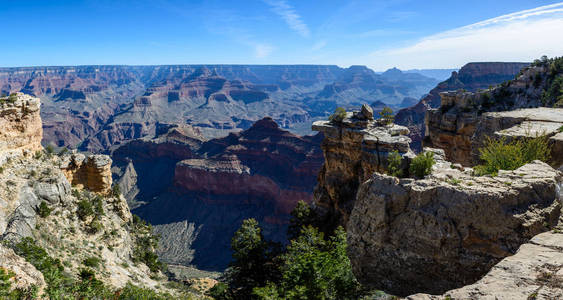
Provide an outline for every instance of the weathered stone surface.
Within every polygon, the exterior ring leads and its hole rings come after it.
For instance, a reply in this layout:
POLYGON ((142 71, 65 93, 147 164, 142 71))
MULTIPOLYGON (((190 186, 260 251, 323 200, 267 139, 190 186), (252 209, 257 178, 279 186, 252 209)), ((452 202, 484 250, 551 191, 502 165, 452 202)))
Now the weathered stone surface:
POLYGON ((40 115, 40 99, 21 93, 17 93, 10 101, 9 98, 0 98, 0 153, 9 151, 22 153, 23 150, 36 151, 42 149, 41 145, 42 133, 42 125, 40 115))
POLYGON ((460 170, 450 167, 450 163, 440 160, 435 166, 432 174, 421 180, 401 179, 377 173, 359 187, 356 200, 347 226, 349 253, 355 275, 362 284, 403 296, 419 292, 437 294, 475 282, 489 271, 491 267, 507 256, 513 255, 520 246, 536 235, 556 226, 561 218, 561 194, 562 174, 544 163, 535 161, 514 171, 500 171, 497 177, 476 177, 471 175, 471 169, 460 170))
POLYGON ((407 126, 410 132, 409 136, 413 141, 411 145, 414 150, 418 151, 422 150, 422 141, 425 136, 425 114, 428 109, 438 108, 441 103, 440 93, 442 92, 463 89, 473 92, 493 86, 514 78, 522 68, 526 67, 528 63, 481 62, 483 63, 469 63, 464 66, 457 72, 453 72, 450 78, 440 83, 425 96, 416 105, 400 110, 395 117, 395 122, 400 125, 407 126))
POLYGON ((34 285, 38 290, 38 294, 40 295, 46 287, 46 284, 42 273, 40 272, 32 265, 24 259, 16 254, 13 250, 6 247, 0 244, 0 269, 13 273, 13 277, 9 280, 12 285, 12 289, 16 289, 26 290, 31 289, 34 285))
POLYGON ((106 155, 92 155, 86 156, 83 154, 70 154, 63 157, 63 161, 61 164, 61 168, 70 183, 79 187, 85 188, 91 191, 103 194, 108 194, 111 192, 112 182, 112 178, 111 167, 112 161, 110 157, 106 155))
MULTIPOLYGON (((465 112, 449 111, 445 113, 440 109, 428 110, 426 122, 427 126, 428 144, 445 150, 448 160, 470 166, 477 164, 479 160, 479 149, 487 137, 504 136, 509 139, 516 138, 528 138, 546 134, 550 138, 559 133, 559 129, 563 124, 563 109, 541 107, 508 111, 484 113, 480 116, 476 110, 465 112)), ((553 165, 558 168, 561 164, 556 162, 561 155, 556 146, 552 156, 554 160, 553 165)), ((557 138, 552 138, 551 143, 558 143, 557 138)))
POLYGON ((345 224, 354 204, 358 186, 370 177, 376 171, 383 172, 387 165, 387 156, 393 151, 397 151, 403 156, 409 157, 414 156, 409 147, 410 139, 404 135, 409 133, 406 127, 393 124, 385 127, 376 121, 356 120, 351 112, 341 123, 332 123, 328 121, 318 121, 313 123, 313 130, 321 132, 326 136, 321 145, 325 158, 325 162, 318 176, 318 184, 315 190, 315 204, 323 213, 331 216, 335 222, 345 224))
POLYGON ((534 66, 523 69, 516 79, 504 83, 496 87, 478 91, 474 93, 461 90, 440 93, 441 99, 440 108, 426 110, 425 127, 426 125, 424 145, 426 146, 444 149, 448 160, 460 163, 466 166, 473 166, 479 162, 479 149, 483 144, 486 136, 493 137, 497 131, 506 130, 504 135, 522 136, 526 131, 528 136, 533 136, 544 129, 552 136, 557 125, 562 123, 563 109, 540 107, 545 106, 553 107, 554 103, 544 103, 542 96, 547 88, 548 68, 541 66, 534 66), (524 125, 531 126, 529 131, 524 127, 510 132, 509 128, 522 123, 529 120, 524 125), (539 122, 544 122, 541 126, 539 122))
POLYGON ((369 120, 373 120, 374 116, 373 115, 373 108, 370 106, 366 104, 363 104, 360 112, 363 118, 369 120))
POLYGON ((548 299, 563 299, 563 234, 547 232, 536 236, 527 243, 522 245, 515 255, 507 257, 497 264, 481 279, 475 283, 458 289, 448 291, 441 295, 416 294, 405 298, 411 300, 450 299, 474 299, 509 300, 548 299))

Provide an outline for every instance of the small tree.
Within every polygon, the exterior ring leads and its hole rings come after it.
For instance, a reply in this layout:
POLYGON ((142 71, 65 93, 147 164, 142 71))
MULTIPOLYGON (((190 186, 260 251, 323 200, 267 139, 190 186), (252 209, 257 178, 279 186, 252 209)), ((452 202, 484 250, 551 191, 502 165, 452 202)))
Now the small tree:
POLYGON ((389 125, 393 123, 394 122, 394 118, 392 109, 388 107, 384 107, 382 111, 379 112, 379 114, 384 125, 389 125))
POLYGON ((343 121, 346 116, 346 111, 345 109, 341 107, 337 107, 334 112, 330 117, 329 115, 329 121, 335 123, 339 123, 343 121))
POLYGON ((431 173, 432 166, 435 164, 434 156, 434 152, 424 152, 416 156, 412 161, 410 167, 410 173, 418 178, 422 178, 427 175, 431 173))
POLYGON ((401 167, 402 163, 402 158, 398 151, 394 151, 389 154, 388 159, 388 167, 387 167, 389 175, 397 177, 401 177, 403 175, 403 171, 401 167))
POLYGON ((291 212, 291 216, 290 223, 288 227, 288 240, 294 239, 298 237, 303 227, 309 225, 314 225, 317 216, 307 203, 301 200, 297 204, 293 211, 291 212))
POLYGON ((255 219, 246 219, 235 233, 231 242, 232 255, 233 259, 223 277, 223 281, 230 287, 226 290, 223 285, 209 292, 219 299, 251 299, 254 287, 264 286, 269 282, 277 282, 279 279, 279 266, 274 263, 274 259, 280 252, 279 245, 264 240, 261 229, 255 219))

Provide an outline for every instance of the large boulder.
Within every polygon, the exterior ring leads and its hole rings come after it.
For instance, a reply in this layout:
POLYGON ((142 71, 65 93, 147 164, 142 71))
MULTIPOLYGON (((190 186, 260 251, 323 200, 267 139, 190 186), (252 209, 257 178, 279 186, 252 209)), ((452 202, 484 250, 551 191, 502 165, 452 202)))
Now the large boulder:
POLYGON ((536 235, 557 226, 561 215, 561 194, 562 174, 543 162, 535 161, 514 171, 500 171, 497 177, 484 176, 480 177, 472 176, 472 170, 451 164, 439 159, 432 174, 421 180, 401 179, 377 173, 360 186, 347 226, 349 253, 355 275, 362 284, 401 296, 422 292, 437 294, 475 282, 484 275, 500 260, 515 253, 519 247, 536 235))
POLYGON ((481 279, 475 283, 461 288, 449 291, 441 295, 415 294, 406 298, 410 300, 467 299, 523 300, 534 299, 563 299, 563 235, 556 230, 552 232, 548 232, 540 234, 531 239, 529 243, 522 245, 516 254, 506 258, 496 265, 481 279))
POLYGON ((359 112, 348 113, 342 122, 318 121, 313 123, 312 130, 324 133, 324 139, 321 145, 325 160, 323 166, 318 175, 318 183, 314 193, 315 201, 318 211, 336 224, 345 224, 352 209, 358 188, 365 180, 369 179, 374 172, 383 172, 387 166, 387 157, 391 152, 396 151, 403 157, 413 157, 414 153, 409 148, 410 139, 406 135, 409 130, 405 127, 393 124, 385 125, 376 120, 357 117, 359 112))
POLYGON ((22 93, 18 93, 4 98, 0 98, 0 155, 4 152, 18 152, 21 154, 22 150, 34 151, 41 150, 42 126, 40 115, 40 99, 22 93))

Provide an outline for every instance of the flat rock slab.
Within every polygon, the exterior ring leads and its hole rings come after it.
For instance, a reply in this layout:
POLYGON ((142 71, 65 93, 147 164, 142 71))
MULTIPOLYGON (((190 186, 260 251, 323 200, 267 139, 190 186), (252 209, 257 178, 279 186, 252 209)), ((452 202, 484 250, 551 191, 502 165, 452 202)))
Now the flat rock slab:
POLYGON ((526 121, 514 126, 494 133, 500 136, 521 137, 533 137, 545 135, 552 135, 558 133, 560 128, 563 126, 563 123, 544 121, 526 121))
POLYGON ((484 114, 485 115, 497 118, 522 118, 531 121, 547 121, 559 123, 563 123, 563 109, 540 107, 541 108, 518 109, 518 110, 498 112, 492 112, 484 114))
POLYGON ((475 283, 462 288, 449 291, 441 295, 416 294, 405 298, 411 300, 447 299, 481 299, 515 300, 538 299, 563 299, 563 234, 548 232, 535 236, 529 243, 522 245, 516 254, 506 258, 496 265, 480 280, 475 283))

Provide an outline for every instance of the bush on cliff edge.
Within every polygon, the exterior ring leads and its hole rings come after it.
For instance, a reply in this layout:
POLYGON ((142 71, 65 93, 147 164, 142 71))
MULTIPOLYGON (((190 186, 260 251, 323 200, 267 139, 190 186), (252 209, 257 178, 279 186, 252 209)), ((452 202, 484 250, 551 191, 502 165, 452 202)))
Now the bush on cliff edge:
POLYGON ((474 168, 476 175, 480 176, 485 175, 497 176, 499 170, 514 170, 534 160, 540 160, 546 162, 550 159, 551 151, 547 135, 541 135, 531 139, 507 141, 506 136, 499 139, 486 138, 484 146, 479 149, 480 157, 484 164, 479 165, 474 168))
POLYGON ((409 170, 411 174, 418 178, 422 178, 431 173, 432 167, 435 163, 434 156, 434 152, 424 152, 417 155, 412 161, 410 165, 410 169, 409 170))

